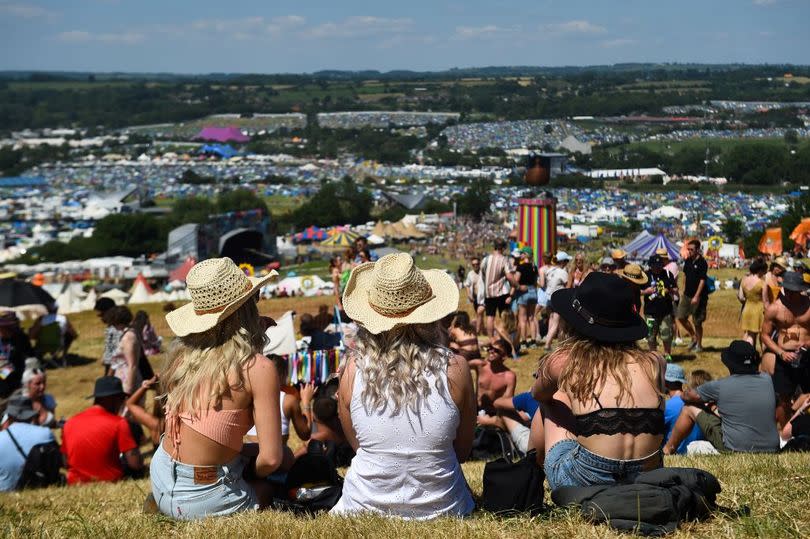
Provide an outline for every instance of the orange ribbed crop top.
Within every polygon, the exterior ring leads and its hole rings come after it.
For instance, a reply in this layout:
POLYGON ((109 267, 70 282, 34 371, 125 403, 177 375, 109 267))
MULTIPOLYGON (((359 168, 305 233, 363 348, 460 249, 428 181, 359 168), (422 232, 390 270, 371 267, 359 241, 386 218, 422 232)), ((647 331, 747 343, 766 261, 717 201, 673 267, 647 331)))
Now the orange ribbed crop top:
POLYGON ((236 451, 241 451, 244 436, 253 425, 253 417, 250 409, 215 410, 210 409, 205 412, 196 416, 191 414, 183 413, 176 415, 167 413, 166 420, 167 430, 171 429, 174 449, 177 450, 179 445, 179 435, 180 421, 193 430, 217 443, 236 451))

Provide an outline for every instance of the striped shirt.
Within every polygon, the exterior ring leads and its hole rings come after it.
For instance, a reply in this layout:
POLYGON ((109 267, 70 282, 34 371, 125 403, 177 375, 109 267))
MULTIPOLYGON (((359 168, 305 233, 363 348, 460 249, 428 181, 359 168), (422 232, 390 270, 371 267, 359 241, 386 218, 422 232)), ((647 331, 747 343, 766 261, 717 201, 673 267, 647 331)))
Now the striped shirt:
POLYGON ((482 262, 481 267, 485 289, 485 298, 492 298, 507 295, 510 289, 506 276, 511 271, 509 267, 507 258, 502 254, 495 252, 486 256, 482 262))

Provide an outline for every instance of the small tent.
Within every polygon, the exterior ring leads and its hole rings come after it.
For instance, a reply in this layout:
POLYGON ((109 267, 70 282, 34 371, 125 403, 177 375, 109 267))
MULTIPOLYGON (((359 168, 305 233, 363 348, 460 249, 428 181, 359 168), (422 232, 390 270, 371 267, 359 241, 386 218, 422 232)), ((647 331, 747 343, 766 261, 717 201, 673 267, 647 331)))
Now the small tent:
POLYGON ((131 304, 148 303, 153 301, 151 297, 153 292, 143 275, 139 273, 130 291, 129 303, 131 304))

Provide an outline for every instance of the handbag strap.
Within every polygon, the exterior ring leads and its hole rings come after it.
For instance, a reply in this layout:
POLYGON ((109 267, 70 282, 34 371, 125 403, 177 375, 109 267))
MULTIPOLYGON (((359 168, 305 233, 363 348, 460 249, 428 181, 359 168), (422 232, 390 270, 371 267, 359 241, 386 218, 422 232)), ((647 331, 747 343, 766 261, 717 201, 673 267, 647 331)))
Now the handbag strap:
POLYGON ((27 461, 27 456, 20 445, 12 434, 9 426, 5 431, 8 435, 18 451, 25 461, 26 459, 27 461))

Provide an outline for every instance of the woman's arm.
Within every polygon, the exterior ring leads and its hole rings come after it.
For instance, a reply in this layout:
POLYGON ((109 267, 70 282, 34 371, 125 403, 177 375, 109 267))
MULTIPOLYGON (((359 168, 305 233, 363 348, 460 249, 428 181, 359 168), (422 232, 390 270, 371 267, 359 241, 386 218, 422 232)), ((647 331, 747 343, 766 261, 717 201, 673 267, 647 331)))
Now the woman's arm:
POLYGON ((448 367, 447 376, 450 394, 460 413, 460 420, 454 443, 454 449, 459 462, 465 462, 471 452, 476 422, 477 409, 470 371, 466 361, 462 356, 454 355, 450 360, 448 367))
POLYGON ((149 380, 144 381, 141 385, 127 400, 125 404, 130 414, 140 425, 144 426, 153 432, 157 431, 160 426, 160 420, 149 412, 138 403, 148 390, 152 388, 157 381, 157 375, 149 380))
POLYGON ((558 381, 561 374, 567 361, 567 356, 560 353, 553 353, 542 360, 536 373, 536 380, 531 391, 533 398, 539 402, 544 403, 552 402, 554 394, 559 390, 558 381))
POLYGON ((351 416, 351 406, 352 394, 355 376, 357 375, 355 362, 353 358, 350 358, 340 376, 338 395, 338 410, 340 422, 345 436, 352 449, 356 452, 359 446, 351 416))
POLYGON ((271 361, 261 354, 256 354, 255 359, 247 370, 249 388, 253 401, 253 417, 257 432, 259 450, 255 466, 256 476, 265 477, 279 468, 283 459, 279 397, 280 389, 277 370, 271 361))
POLYGON ((123 389, 126 394, 131 395, 136 389, 134 385, 138 374, 139 348, 138 342, 133 330, 129 330, 123 335, 121 341, 121 346, 122 352, 127 364, 127 383, 123 389))

